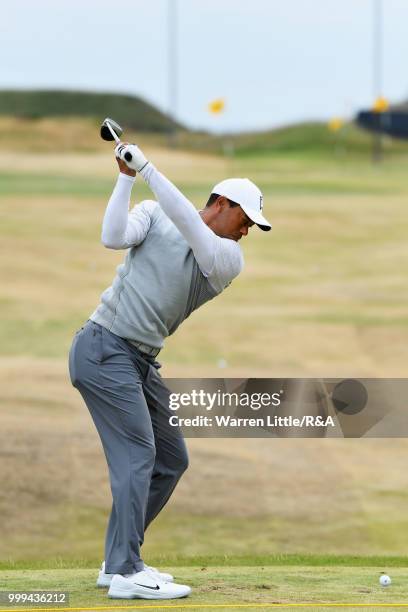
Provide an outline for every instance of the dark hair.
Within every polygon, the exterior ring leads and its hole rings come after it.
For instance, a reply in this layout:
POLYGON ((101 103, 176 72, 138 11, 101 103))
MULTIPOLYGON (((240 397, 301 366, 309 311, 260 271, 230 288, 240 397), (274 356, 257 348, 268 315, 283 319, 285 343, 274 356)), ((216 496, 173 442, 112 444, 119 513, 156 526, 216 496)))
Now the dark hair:
MULTIPOLYGON (((216 201, 219 196, 220 198, 219 194, 213 193, 212 192, 206 204, 206 207, 209 207, 216 201)), ((239 206, 239 204, 232 201, 227 198, 226 199, 228 200, 230 207, 235 207, 239 206)))

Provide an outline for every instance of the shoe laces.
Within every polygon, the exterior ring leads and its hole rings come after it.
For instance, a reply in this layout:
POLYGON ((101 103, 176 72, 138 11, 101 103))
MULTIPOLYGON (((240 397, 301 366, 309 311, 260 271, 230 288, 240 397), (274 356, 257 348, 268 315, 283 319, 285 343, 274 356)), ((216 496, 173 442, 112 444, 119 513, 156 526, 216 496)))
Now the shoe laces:
POLYGON ((151 566, 145 565, 144 566, 144 571, 145 571, 156 579, 159 577, 159 571, 155 568, 151 566))

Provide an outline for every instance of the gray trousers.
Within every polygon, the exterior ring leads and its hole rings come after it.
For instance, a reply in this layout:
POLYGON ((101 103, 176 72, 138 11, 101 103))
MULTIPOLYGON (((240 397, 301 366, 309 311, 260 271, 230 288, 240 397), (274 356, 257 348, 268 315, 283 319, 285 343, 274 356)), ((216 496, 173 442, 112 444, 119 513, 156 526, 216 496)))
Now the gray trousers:
POLYGON ((146 528, 166 504, 182 474, 188 466, 187 450, 180 430, 169 425, 169 391, 164 384, 158 371, 159 364, 155 360, 144 355, 129 343, 93 321, 89 320, 75 335, 69 355, 69 366, 71 381, 81 394, 89 410, 100 437, 108 465, 113 502, 106 535, 105 548, 105 572, 125 574, 143 570, 143 565, 140 552, 146 528))

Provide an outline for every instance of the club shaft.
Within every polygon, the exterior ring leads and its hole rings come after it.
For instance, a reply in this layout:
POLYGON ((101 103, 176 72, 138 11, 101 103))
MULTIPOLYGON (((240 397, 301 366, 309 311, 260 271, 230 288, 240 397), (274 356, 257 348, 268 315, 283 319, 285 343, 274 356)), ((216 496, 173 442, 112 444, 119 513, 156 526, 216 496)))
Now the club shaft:
POLYGON ((114 139, 117 144, 121 142, 119 137, 118 137, 116 133, 108 121, 107 120, 106 124, 114 139))

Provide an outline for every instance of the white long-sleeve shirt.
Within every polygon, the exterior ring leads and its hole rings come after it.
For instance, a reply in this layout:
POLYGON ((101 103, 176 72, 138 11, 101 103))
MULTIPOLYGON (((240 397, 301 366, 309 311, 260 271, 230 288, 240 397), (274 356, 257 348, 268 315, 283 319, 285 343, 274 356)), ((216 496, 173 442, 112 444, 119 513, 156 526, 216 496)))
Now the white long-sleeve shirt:
POLYGON ((101 240, 106 247, 114 249, 125 249, 141 244, 149 231, 156 206, 160 206, 163 211, 174 224, 190 246, 201 271, 215 291, 220 292, 239 274, 243 266, 243 256, 239 244, 231 239, 219 237, 207 226, 194 206, 183 194, 150 163, 140 172, 156 197, 158 201, 146 200, 136 205, 129 211, 131 193, 135 178, 121 173, 108 203, 103 222, 101 240))

